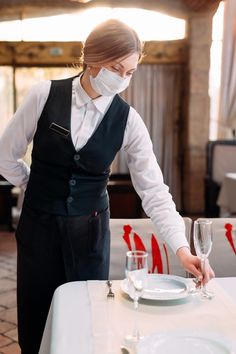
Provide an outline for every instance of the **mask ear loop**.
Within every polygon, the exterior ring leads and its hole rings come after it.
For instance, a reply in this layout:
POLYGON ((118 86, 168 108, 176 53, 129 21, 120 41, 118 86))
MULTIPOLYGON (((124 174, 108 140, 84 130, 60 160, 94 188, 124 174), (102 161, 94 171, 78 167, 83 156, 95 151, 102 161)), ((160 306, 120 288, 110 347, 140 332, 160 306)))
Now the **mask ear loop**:
POLYGON ((89 74, 90 75, 92 76, 92 68, 93 67, 89 66, 87 67, 89 74))

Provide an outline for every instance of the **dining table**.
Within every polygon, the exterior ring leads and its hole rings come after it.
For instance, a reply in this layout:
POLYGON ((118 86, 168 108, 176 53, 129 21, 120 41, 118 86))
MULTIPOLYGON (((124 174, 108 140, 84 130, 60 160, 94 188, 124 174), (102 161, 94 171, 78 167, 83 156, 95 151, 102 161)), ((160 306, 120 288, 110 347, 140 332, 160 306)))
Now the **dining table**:
POLYGON ((220 208, 220 216, 223 217, 229 217, 233 215, 236 215, 236 173, 226 173, 224 176, 217 201, 217 204, 220 208))
MULTIPOLYGON (((121 347, 127 334, 132 333, 135 316, 133 302, 124 288, 124 281, 114 280, 112 284, 112 289, 115 295, 113 298, 107 297, 108 289, 106 281, 79 281, 66 283, 56 289, 51 304, 40 348, 39 354, 121 354, 121 347)), ((208 290, 213 292, 214 296, 211 300, 202 298, 199 293, 194 291, 195 285, 192 278, 183 278, 188 290, 186 296, 176 298, 162 298, 152 299, 142 298, 139 302, 137 323, 141 334, 144 338, 154 333, 176 333, 176 331, 183 333, 208 333, 215 338, 223 338, 235 348, 236 334, 236 277, 213 278, 207 285, 208 290)), ((181 353, 175 350, 175 354, 181 353)), ((178 277, 172 279, 183 279, 178 277)))

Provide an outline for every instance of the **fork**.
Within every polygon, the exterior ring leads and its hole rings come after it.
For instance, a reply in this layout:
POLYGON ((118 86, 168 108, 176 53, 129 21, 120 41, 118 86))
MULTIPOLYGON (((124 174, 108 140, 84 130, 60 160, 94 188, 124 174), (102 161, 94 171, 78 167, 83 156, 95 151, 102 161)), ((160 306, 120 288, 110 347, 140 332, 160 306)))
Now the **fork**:
POLYGON ((106 282, 109 289, 107 294, 107 298, 114 298, 115 295, 113 291, 112 290, 112 282, 113 281, 109 280, 106 282))
POLYGON ((121 350, 122 354, 131 354, 129 350, 129 349, 122 345, 120 348, 121 348, 121 350))

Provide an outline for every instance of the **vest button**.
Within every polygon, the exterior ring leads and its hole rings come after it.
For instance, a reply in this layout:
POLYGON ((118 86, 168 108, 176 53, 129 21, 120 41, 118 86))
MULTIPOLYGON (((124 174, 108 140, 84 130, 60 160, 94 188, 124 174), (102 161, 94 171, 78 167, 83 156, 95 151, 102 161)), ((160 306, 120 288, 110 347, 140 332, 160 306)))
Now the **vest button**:
POLYGON ((76 180, 75 179, 71 179, 69 182, 69 183, 71 186, 75 186, 76 184, 76 180))
POLYGON ((73 201, 73 196, 72 198, 71 196, 67 198, 67 202, 70 203, 73 201))
POLYGON ((74 160, 77 161, 80 159, 80 155, 79 154, 75 154, 74 156, 74 160))

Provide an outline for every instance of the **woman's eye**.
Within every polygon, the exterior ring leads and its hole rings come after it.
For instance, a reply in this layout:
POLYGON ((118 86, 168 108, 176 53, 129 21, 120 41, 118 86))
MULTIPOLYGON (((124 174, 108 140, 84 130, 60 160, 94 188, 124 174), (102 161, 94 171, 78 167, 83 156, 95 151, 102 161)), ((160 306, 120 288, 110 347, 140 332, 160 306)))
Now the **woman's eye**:
POLYGON ((119 69, 115 67, 112 67, 113 70, 117 72, 119 72, 119 69))

